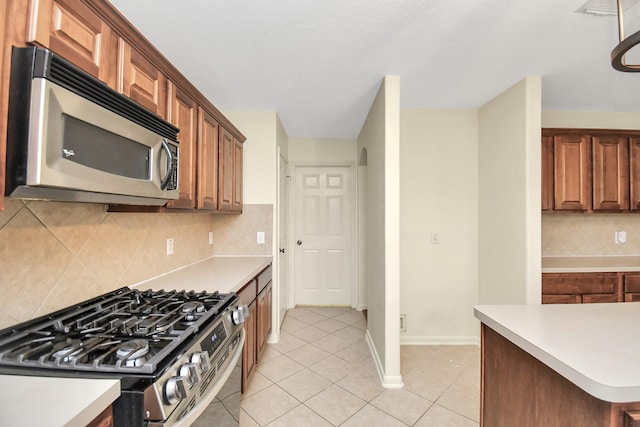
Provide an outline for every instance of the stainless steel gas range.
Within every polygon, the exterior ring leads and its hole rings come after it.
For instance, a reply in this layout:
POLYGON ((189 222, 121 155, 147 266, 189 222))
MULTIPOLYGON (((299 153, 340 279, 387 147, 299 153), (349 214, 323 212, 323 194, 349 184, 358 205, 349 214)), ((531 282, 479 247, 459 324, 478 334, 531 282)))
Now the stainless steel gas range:
POLYGON ((163 426, 188 425, 206 408, 239 365, 244 341, 243 321, 248 312, 246 306, 241 306, 235 293, 224 294, 188 291, 136 290, 125 287, 56 312, 0 331, 0 374, 100 378, 119 378, 121 385, 121 396, 113 404, 114 422, 115 426, 163 426))

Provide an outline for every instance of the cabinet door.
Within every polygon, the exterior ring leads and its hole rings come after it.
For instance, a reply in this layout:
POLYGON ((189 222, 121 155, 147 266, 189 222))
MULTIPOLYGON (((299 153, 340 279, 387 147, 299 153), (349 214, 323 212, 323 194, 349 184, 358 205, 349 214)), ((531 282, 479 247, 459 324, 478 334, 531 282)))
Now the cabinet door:
POLYGON ((120 46, 119 48, 121 57, 119 74, 120 76, 120 91, 127 96, 149 110, 161 117, 167 119, 166 111, 167 101, 167 78, 146 58, 122 39, 119 40, 120 46))
POLYGON ((242 212, 243 186, 243 143, 234 138, 233 169, 233 185, 232 210, 235 212, 242 212))
POLYGON ((629 209, 629 138, 614 136, 594 136, 592 140, 593 164, 593 211, 620 211, 629 209))
POLYGON ((215 210, 217 206, 218 182, 218 150, 219 124, 210 114, 201 108, 199 108, 198 162, 197 183, 197 208, 215 210))
POLYGON ((245 341, 243 349, 242 374, 242 382, 241 389, 243 393, 246 391, 248 380, 255 366, 257 360, 256 337, 257 316, 256 315, 256 303, 255 301, 249 305, 249 317, 245 319, 243 326, 245 331, 245 341))
POLYGON ((590 146, 590 137, 578 135, 563 135, 554 137, 554 202, 556 210, 562 210, 585 211, 590 210, 590 195, 591 191, 590 182, 590 162, 589 158, 590 146))
POLYGON ((117 59, 117 35, 99 17, 80 1, 64 0, 30 0, 29 7, 29 18, 26 41, 38 44, 51 50, 115 89, 116 85, 117 59))
POLYGON ((636 211, 640 210, 640 138, 630 138, 629 148, 630 166, 630 208, 632 211, 636 211))
POLYGON ((234 184, 234 161, 233 157, 235 149, 233 136, 225 129, 221 126, 220 130, 219 167, 219 177, 218 206, 219 210, 230 211, 233 209, 234 184))
POLYGON ((553 194, 554 173, 553 166, 553 137, 547 136, 542 136, 542 144, 541 163, 542 169, 541 182, 542 186, 541 193, 542 198, 541 201, 541 209, 544 211, 553 210, 554 195, 553 194))
POLYGON ((196 175, 197 127, 197 116, 198 107, 195 101, 185 92, 171 83, 169 83, 171 106, 169 114, 169 121, 180 130, 178 138, 179 142, 179 199, 171 201, 166 205, 170 208, 196 208, 196 175))

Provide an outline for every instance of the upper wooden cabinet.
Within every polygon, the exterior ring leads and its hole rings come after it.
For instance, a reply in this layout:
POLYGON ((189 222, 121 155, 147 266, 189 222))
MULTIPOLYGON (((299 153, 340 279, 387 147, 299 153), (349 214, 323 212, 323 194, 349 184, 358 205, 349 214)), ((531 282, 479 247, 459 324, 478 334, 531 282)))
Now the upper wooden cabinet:
POLYGON ((119 91, 139 104, 163 118, 167 118, 166 110, 167 104, 167 78, 160 70, 140 53, 124 40, 120 39, 119 46, 119 51, 121 57, 119 69, 119 91))
POLYGON ((220 190, 218 182, 218 172, 220 165, 218 160, 220 127, 218 122, 211 116, 200 108, 199 115, 199 130, 198 155, 197 206, 200 209, 214 210, 218 208, 218 195, 220 190))
POLYGON ((181 208, 192 209, 196 208, 196 171, 198 127, 198 104, 184 91, 171 83, 169 84, 170 100, 170 107, 169 120, 172 124, 180 129, 178 138, 179 142, 179 199, 172 201, 167 204, 167 208, 181 208))
POLYGON ((0 65, 0 210, 3 206, 4 193, 8 90, 12 46, 38 45, 49 49, 147 109, 170 122, 179 128, 180 158, 179 199, 168 203, 166 207, 110 206, 109 210, 128 211, 173 211, 242 212, 242 149, 245 138, 240 131, 108 2, 103 0, 0 0, 0 41, 3 47, 0 65), (222 131, 230 143, 224 153, 218 144, 222 131), (229 200, 222 211, 219 203, 221 199, 229 200), (218 185, 221 178, 227 186, 224 190, 218 185))
POLYGON ((541 206, 543 211, 620 212, 626 212, 640 210, 640 131, 579 129, 542 129, 542 201, 541 206))
POLYGON ((630 137, 629 148, 630 182, 630 211, 640 211, 640 136, 638 137, 630 137))
POLYGON ((620 211, 629 209, 629 138, 616 136, 594 136, 592 145, 593 155, 593 211, 620 211))
POLYGON ((542 197, 541 204, 542 211, 552 210, 554 207, 553 189, 554 183, 554 165, 553 161, 554 157, 553 153, 554 145, 553 141, 555 140, 550 136, 542 136, 542 149, 541 158, 542 174, 541 179, 542 189, 541 193, 542 197))
POLYGON ((219 153, 220 159, 218 203, 218 209, 227 212, 242 212, 242 162, 243 146, 241 142, 234 138, 232 134, 225 129, 221 127, 220 136, 220 146, 219 153))
POLYGON ((589 178, 589 166, 590 138, 582 135, 560 135, 554 137, 554 205, 556 210, 568 210, 587 211, 590 206, 589 195, 590 191, 589 178))
POLYGON ((30 0, 27 28, 26 41, 48 48, 102 81, 111 87, 116 88, 118 41, 117 36, 112 30, 101 18, 82 2, 75 0, 30 0))

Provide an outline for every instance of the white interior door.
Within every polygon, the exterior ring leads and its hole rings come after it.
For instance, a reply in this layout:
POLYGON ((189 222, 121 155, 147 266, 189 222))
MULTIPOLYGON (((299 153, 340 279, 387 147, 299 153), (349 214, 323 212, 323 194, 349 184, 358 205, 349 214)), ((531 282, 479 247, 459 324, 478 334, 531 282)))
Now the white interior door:
POLYGON ((278 246, 279 250, 278 256, 279 266, 278 274, 279 284, 279 318, 281 323, 289 306, 289 249, 288 245, 289 241, 289 186, 288 163, 281 155, 279 161, 279 206, 278 210, 279 214, 278 222, 279 226, 278 246))
POLYGON ((351 305, 351 292, 353 277, 353 245, 352 240, 353 230, 352 217, 351 170, 349 166, 339 167, 297 166, 295 174, 295 200, 294 269, 295 303, 303 305, 351 305))

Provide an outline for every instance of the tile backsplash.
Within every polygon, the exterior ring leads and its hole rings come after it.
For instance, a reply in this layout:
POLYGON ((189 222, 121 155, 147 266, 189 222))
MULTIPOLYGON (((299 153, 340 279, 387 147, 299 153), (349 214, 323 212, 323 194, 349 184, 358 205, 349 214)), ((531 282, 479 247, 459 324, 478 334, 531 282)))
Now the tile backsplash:
POLYGON ((118 288, 136 283, 194 263, 214 255, 271 255, 273 205, 244 205, 243 215, 222 215, 179 213, 106 213, 104 205, 31 201, 6 199, 5 210, 0 212, 0 328, 33 318, 118 288), (174 238, 174 254, 166 255, 166 238, 174 238), (266 231, 265 245, 256 244, 256 231, 266 231), (209 231, 214 231, 214 245, 209 245, 209 231))
POLYGON ((542 214, 542 256, 599 256, 622 255, 640 255, 640 214, 559 214, 542 214), (614 237, 616 231, 626 231, 627 238, 625 244, 616 244, 614 237))

